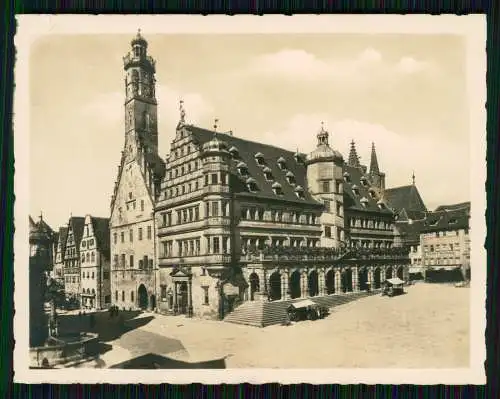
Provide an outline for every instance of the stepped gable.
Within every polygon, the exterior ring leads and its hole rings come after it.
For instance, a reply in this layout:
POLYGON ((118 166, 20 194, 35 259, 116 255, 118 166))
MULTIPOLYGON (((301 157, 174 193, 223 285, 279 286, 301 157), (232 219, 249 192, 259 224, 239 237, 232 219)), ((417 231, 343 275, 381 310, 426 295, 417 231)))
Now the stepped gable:
POLYGON ((442 210, 430 213, 428 215, 425 221, 425 225, 422 232, 451 231, 449 230, 467 229, 469 228, 470 208, 470 202, 469 206, 450 210, 442 210))
MULTIPOLYGON (((306 167, 304 163, 305 155, 299 154, 300 162, 296 161, 294 152, 268 145, 251 141, 222 133, 216 133, 217 138, 225 142, 228 148, 236 147, 237 153, 232 161, 230 169, 232 177, 231 185, 233 190, 238 194, 267 199, 305 203, 322 207, 320 203, 313 199, 307 190, 306 167), (258 190, 250 193, 245 182, 250 177, 255 179, 258 190), (246 163, 248 175, 242 177, 236 167, 241 162, 246 163), (276 182, 281 185, 282 195, 275 194, 272 187, 276 182), (295 189, 298 185, 303 188, 303 199, 297 197, 295 189), (293 173, 295 184, 290 184, 285 175, 289 172, 293 173), (259 152, 263 157, 263 165, 258 165, 255 156, 259 152), (264 167, 270 168, 271 179, 267 180, 264 174, 264 167), (284 159, 285 168, 281 169, 277 163, 280 158, 284 159)), ((191 132, 196 141, 200 146, 213 139, 215 132, 191 125, 185 125, 185 129, 191 132)))
POLYGON ((344 174, 349 174, 349 180, 344 182, 344 208, 349 209, 381 213, 392 214, 392 211, 387 207, 380 209, 378 202, 382 199, 376 195, 373 198, 369 191, 374 190, 370 183, 369 176, 365 175, 360 168, 344 164, 343 168, 344 174), (368 184, 367 186, 363 185, 361 181, 364 176, 368 184), (361 199, 366 199, 366 206, 362 205, 361 199), (357 188, 358 195, 354 192, 354 188, 357 188))
POLYGON ((91 217, 94 234, 96 238, 98 248, 105 255, 109 254, 110 248, 110 237, 109 222, 109 218, 105 218, 91 217))
POLYGON ((408 185, 406 186, 396 187, 385 190, 385 197, 389 206, 397 212, 401 211, 402 209, 406 209, 408 211, 413 211, 426 212, 427 209, 415 185, 408 185))

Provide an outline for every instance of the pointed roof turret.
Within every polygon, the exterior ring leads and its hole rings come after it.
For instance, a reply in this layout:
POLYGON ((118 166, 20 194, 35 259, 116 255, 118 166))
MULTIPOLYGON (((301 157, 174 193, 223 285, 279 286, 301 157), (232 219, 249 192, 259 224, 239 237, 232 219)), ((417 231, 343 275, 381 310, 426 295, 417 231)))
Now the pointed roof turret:
POLYGON ((359 168, 360 166, 359 159, 359 155, 358 157, 357 153, 354 140, 351 141, 351 146, 348 161, 348 165, 354 167, 359 168))
POLYGON ((370 166, 370 174, 376 174, 380 173, 377 157, 376 152, 375 145, 372 141, 371 157, 370 166))

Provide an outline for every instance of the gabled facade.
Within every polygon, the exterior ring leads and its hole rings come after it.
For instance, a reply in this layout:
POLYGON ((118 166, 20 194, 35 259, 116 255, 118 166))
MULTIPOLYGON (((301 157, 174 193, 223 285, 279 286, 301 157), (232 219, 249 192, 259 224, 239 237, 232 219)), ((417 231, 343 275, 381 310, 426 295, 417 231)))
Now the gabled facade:
POLYGON ((111 252, 111 299, 113 304, 122 308, 155 308, 156 297, 155 292, 155 277, 154 206, 164 172, 164 163, 158 155, 157 108, 155 92, 155 62, 147 53, 148 44, 139 33, 131 42, 131 49, 124 58, 125 84, 125 133, 124 144, 111 204, 110 232, 111 252))
POLYGON ((80 252, 79 254, 80 243, 83 232, 85 217, 75 217, 71 216, 68 223, 66 241, 63 252, 64 272, 64 287, 67 298, 79 302, 80 284, 80 252))
POLYGON ((68 227, 60 227, 57 237, 57 240, 55 244, 54 261, 54 266, 52 275, 54 279, 60 283, 64 284, 64 254, 67 237, 68 227))
POLYGON ((88 309, 102 309, 111 306, 110 265, 109 221, 107 218, 99 218, 88 215, 85 218, 85 223, 79 251, 80 255, 80 260, 81 280, 80 289, 81 307, 88 309))

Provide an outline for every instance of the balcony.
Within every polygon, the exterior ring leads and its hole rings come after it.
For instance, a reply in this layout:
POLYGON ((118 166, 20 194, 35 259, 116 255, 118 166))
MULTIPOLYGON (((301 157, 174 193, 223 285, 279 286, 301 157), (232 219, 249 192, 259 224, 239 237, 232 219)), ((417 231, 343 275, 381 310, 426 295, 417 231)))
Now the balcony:
POLYGON ((408 258, 409 252, 407 248, 374 249, 354 248, 340 248, 308 247, 266 247, 261 250, 252 248, 247 250, 247 252, 241 256, 241 260, 248 261, 332 261, 344 259, 365 259, 363 260, 377 259, 381 260, 386 259, 397 259, 408 258))
POLYGON ((204 220, 204 226, 211 226, 209 227, 218 226, 229 226, 231 223, 231 219, 228 217, 209 217, 204 220))
POLYGON ((126 54, 123 58, 124 66, 126 67, 130 64, 141 63, 145 62, 145 61, 151 64, 152 68, 155 69, 156 62, 155 61, 151 56, 141 57, 136 57, 131 54, 126 54))
POLYGON ((240 219, 238 227, 243 228, 256 229, 267 229, 275 231, 277 230, 290 231, 313 232, 321 232, 321 225, 317 224, 303 224, 295 223, 277 222, 270 220, 260 220, 240 219))
POLYGON ((230 263, 232 259, 231 254, 206 254, 202 255, 198 255, 176 256, 178 255, 170 256, 161 256, 159 259, 159 266, 167 266, 178 265, 187 264, 185 265, 194 264, 203 264, 226 263, 230 263))
POLYGON ((349 227, 349 232, 352 234, 366 235, 367 234, 382 236, 392 236, 393 234, 393 230, 391 229, 387 230, 387 229, 363 228, 359 227, 349 227))
POLYGON ((203 193, 206 194, 225 194, 229 193, 229 186, 217 184, 210 184, 210 185, 203 187, 203 193))

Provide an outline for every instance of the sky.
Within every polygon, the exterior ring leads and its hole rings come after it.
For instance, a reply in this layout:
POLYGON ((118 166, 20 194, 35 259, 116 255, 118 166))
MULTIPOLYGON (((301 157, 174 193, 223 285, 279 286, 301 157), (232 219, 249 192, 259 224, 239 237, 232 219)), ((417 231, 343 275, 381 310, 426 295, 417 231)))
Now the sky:
MULTIPOLYGON (((160 155, 164 158, 168 152, 179 117, 179 99, 184 101, 187 122, 210 128, 218 118, 219 131, 232 131, 237 136, 307 153, 316 148, 316 135, 322 123, 330 133, 330 145, 344 154, 347 160, 351 140, 355 141, 362 163, 369 165, 371 143, 375 142, 380 169, 386 173, 386 187, 411 184, 414 172, 417 186, 428 208, 470 200, 469 177, 469 128, 465 62, 465 41, 459 35, 331 34, 264 34, 230 35, 184 34, 144 35, 149 43, 148 53, 156 59, 159 138, 160 155)), ((122 58, 129 50, 134 31, 129 35, 108 34, 96 35, 47 35, 32 44, 30 62, 30 214, 37 217, 42 211, 45 219, 54 229, 66 224, 70 215, 110 217, 110 201, 124 140, 124 75, 122 58)))

